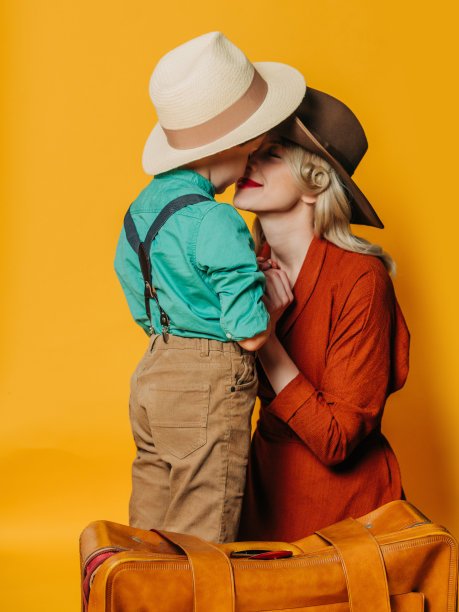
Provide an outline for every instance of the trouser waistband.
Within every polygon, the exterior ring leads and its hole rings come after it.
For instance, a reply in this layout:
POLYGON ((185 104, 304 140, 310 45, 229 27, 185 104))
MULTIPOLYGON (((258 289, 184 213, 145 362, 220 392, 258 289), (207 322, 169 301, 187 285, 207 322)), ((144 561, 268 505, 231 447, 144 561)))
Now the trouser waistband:
POLYGON ((166 344, 161 334, 153 334, 150 339, 149 344, 150 349, 154 346, 155 350, 172 348, 177 349, 192 349, 199 350, 203 353, 207 353, 210 351, 216 351, 241 354, 250 352, 240 346, 237 342, 233 341, 225 342, 213 339, 193 337, 184 337, 173 335, 168 335, 168 341, 166 344))

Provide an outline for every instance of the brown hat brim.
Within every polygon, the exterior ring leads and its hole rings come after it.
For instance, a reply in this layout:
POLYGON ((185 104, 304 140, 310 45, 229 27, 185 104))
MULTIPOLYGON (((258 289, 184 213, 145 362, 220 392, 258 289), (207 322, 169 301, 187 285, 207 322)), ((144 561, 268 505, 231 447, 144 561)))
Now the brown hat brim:
POLYGON ((383 229, 384 225, 367 199, 358 187, 349 174, 337 160, 327 151, 298 117, 295 116, 280 126, 279 126, 282 136, 292 141, 310 151, 317 154, 322 157, 330 164, 340 177, 347 190, 352 210, 351 223, 371 226, 383 229))

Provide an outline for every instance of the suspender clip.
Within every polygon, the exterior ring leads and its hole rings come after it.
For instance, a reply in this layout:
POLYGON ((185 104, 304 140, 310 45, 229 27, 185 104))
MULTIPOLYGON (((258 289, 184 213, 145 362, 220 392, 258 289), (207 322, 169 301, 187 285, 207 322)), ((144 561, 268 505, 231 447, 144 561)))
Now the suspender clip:
POLYGON ((162 335, 165 343, 169 342, 168 341, 170 327, 170 323, 168 315, 161 308, 161 313, 160 320, 162 327, 162 335))
POLYGON ((155 298, 156 294, 156 292, 154 288, 152 286, 149 281, 144 281, 145 283, 145 296, 148 297, 155 298))

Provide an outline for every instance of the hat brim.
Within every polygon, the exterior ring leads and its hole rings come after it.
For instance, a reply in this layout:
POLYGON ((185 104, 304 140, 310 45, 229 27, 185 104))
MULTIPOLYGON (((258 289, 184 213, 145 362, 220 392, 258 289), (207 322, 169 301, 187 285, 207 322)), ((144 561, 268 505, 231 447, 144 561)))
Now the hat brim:
POLYGON ((159 123, 154 127, 147 140, 143 153, 142 162, 144 170, 148 174, 155 175, 220 152, 263 134, 283 121, 296 110, 305 96, 306 86, 304 78, 299 71, 292 67, 284 64, 271 62, 259 62, 252 64, 268 84, 268 92, 262 104, 246 121, 224 136, 206 145, 197 148, 187 149, 176 149, 170 146, 164 132, 159 123))
POLYGON ((343 167, 321 144, 299 118, 296 116, 283 125, 279 130, 282 136, 317 154, 322 157, 330 164, 340 177, 347 190, 352 210, 351 223, 371 226, 383 229, 384 225, 373 208, 370 203, 348 173, 343 167))

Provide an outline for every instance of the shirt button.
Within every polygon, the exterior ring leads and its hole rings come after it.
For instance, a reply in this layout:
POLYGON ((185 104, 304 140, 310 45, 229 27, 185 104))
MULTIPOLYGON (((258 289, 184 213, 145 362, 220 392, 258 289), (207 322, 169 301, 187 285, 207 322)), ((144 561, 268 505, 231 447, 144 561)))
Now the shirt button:
POLYGON ((229 339, 232 337, 230 333, 226 333, 226 337, 229 339))

